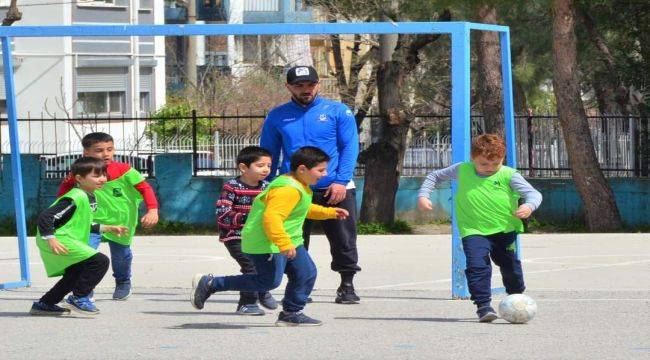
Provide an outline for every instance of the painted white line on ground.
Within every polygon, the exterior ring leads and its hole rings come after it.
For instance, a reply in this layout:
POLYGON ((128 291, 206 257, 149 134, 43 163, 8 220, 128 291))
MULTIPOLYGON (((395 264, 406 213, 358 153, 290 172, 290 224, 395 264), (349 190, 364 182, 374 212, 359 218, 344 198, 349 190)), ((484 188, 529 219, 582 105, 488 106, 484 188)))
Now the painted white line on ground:
MULTIPOLYGON (((639 261, 631 261, 618 263, 583 266, 562 268, 542 270, 532 271, 524 271, 524 276, 535 274, 579 270, 584 270, 622 266, 626 266, 646 263, 650 263, 650 260, 641 260, 639 261)), ((450 278, 442 279, 427 281, 402 283, 374 286, 361 288, 358 289, 380 289, 391 288, 415 285, 421 285, 451 282, 450 278)), ((492 278, 499 278, 501 274, 494 274, 492 278)))

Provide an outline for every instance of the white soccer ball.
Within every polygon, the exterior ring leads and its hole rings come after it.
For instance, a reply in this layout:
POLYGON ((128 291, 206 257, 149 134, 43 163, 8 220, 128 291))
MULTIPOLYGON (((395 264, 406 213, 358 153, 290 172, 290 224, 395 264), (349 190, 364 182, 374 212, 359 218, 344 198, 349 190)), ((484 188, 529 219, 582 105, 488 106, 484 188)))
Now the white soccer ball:
POLYGON ((511 323, 520 324, 526 323, 534 318, 537 312, 537 304, 533 299, 523 294, 512 294, 503 299, 499 304, 498 311, 500 317, 511 323))

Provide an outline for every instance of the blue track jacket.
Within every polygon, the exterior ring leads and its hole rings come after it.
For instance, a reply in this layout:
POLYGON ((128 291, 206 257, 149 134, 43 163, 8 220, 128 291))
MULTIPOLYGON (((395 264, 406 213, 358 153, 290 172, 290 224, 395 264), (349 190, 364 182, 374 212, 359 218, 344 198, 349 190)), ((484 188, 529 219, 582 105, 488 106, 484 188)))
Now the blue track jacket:
POLYGON ((332 183, 347 185, 352 178, 359 151, 359 142, 355 118, 352 112, 345 104, 317 96, 309 105, 303 106, 292 100, 273 109, 268 115, 264 123, 260 142, 260 146, 270 151, 272 155, 272 167, 269 181, 275 176, 278 168, 280 153, 284 155, 280 168, 280 174, 288 173, 290 169, 290 157, 295 151, 304 146, 314 146, 320 148, 330 156, 327 176, 320 179, 314 188, 326 188, 332 183))

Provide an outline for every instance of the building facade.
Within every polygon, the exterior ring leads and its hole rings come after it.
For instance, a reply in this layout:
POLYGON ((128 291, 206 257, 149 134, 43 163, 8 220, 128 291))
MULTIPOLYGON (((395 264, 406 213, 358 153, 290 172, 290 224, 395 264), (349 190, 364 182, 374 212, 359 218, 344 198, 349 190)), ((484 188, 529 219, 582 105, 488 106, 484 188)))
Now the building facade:
MULTIPOLYGON (((12 43, 17 109, 17 117, 24 119, 59 119, 59 121, 43 121, 37 126, 30 126, 25 122, 20 122, 20 139, 31 138, 33 147, 35 139, 43 141, 42 152, 49 152, 43 144, 57 142, 70 142, 70 137, 97 130, 110 131, 103 119, 111 117, 140 118, 164 105, 166 95, 164 38, 148 37, 66 37, 44 38, 15 38, 12 43), (92 124, 78 120, 89 118, 95 119, 92 124)), ((23 14, 22 20, 12 26, 61 25, 109 25, 164 24, 164 3, 160 0, 99 0, 48 2, 37 0, 23 0, 18 2, 19 9, 23 14)), ((114 136, 125 141, 139 138, 144 130, 136 119, 124 124, 114 136)), ((0 86, 0 112, 6 114, 6 96, 3 82, 0 86)), ((6 122, 2 124, 2 151, 7 152, 6 122)), ((0 0, 0 15, 4 17, 10 0, 0 0)))

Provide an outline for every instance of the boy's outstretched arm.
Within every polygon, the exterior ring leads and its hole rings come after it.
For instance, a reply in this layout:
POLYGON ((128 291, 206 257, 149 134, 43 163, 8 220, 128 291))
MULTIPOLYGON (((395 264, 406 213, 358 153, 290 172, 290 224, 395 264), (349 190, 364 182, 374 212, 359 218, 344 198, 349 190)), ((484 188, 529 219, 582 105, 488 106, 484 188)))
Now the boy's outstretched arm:
POLYGON ((510 181, 510 187, 518 193, 524 200, 524 204, 520 205, 514 215, 519 218, 523 219, 527 218, 541 205, 542 199, 542 194, 538 191, 518 173, 514 173, 510 181))
POLYGON ((418 193, 418 207, 423 211, 432 210, 432 204, 429 198, 430 194, 436 186, 438 184, 442 182, 456 180, 458 176, 458 170, 461 163, 456 163, 446 168, 435 170, 428 174, 418 193))
POLYGON ((332 207, 326 207, 319 205, 315 204, 311 204, 307 214, 307 218, 313 220, 322 220, 333 219, 337 218, 337 213, 336 208, 332 207))
POLYGON ((144 180, 133 187, 143 196, 146 208, 148 209, 146 214, 141 218, 141 222, 144 227, 148 228, 152 227, 157 224, 159 219, 158 210, 159 205, 152 187, 144 180))

